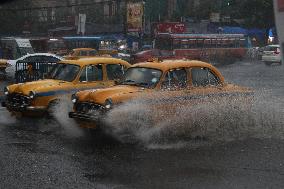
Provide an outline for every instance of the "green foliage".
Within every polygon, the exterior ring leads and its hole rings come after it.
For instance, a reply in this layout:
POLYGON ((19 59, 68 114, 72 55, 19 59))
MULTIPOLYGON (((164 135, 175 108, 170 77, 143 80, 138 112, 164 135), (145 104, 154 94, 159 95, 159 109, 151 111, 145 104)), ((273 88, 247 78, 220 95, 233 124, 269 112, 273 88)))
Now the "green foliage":
POLYGON ((270 27, 274 26, 274 20, 273 5, 273 1, 271 0, 238 0, 238 5, 234 8, 238 8, 237 14, 238 13, 239 13, 239 17, 244 19, 245 21, 245 25, 248 27, 271 28, 270 27))
POLYGON ((0 12, 0 24, 1 22, 0 34, 5 35, 13 35, 22 34, 22 32, 25 28, 25 26, 24 26, 26 22, 27 21, 31 22, 30 18, 31 18, 30 14, 26 14, 31 11, 28 11, 28 10, 32 5, 31 1, 27 0, 15 0, 7 3, 1 7, 0 12), (13 9, 22 9, 19 11, 13 11, 13 9), (25 10, 23 9, 27 9, 27 11, 23 11, 25 10))
MULTIPOLYGON (((223 16, 229 16, 234 19, 244 19, 244 27, 255 28, 255 27, 262 28, 269 28, 274 26, 273 0, 200 0, 199 6, 195 8, 191 7, 189 2, 193 2, 193 0, 177 0, 177 8, 176 10, 170 19, 173 21, 177 21, 181 17, 193 17, 198 20, 205 19, 209 19, 210 14, 213 12, 219 12, 223 16)), ((146 3, 146 17, 152 21, 158 21, 159 16, 160 14, 161 21, 167 19, 167 4, 165 0, 147 0, 146 3)))

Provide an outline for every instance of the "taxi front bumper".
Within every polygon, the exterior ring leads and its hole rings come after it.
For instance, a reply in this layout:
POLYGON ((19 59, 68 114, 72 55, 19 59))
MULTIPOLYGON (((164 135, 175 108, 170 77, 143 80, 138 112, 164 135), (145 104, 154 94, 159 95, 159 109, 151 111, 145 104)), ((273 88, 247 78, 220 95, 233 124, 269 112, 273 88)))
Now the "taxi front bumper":
POLYGON ((75 120, 75 122, 80 126, 78 127, 89 129, 99 129, 99 125, 103 124, 102 123, 102 119, 101 118, 97 116, 93 116, 88 114, 73 112, 69 112, 69 118, 71 118, 75 120))
POLYGON ((97 116, 95 116, 88 114, 73 112, 69 112, 69 118, 77 119, 81 120, 85 120, 89 121, 98 122, 100 121, 100 118, 97 116))
POLYGON ((6 107, 9 111, 18 112, 34 112, 38 113, 39 112, 43 112, 47 111, 47 107, 45 106, 32 106, 23 104, 13 103, 12 103, 5 101, 1 103, 2 107, 6 107))

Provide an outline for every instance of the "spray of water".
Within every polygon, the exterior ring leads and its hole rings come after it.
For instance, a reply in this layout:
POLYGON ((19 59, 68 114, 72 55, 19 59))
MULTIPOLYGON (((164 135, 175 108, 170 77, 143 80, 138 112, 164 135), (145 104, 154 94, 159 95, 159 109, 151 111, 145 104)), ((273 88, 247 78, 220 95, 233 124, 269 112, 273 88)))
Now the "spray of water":
POLYGON ((0 125, 7 125, 11 124, 16 123, 16 121, 15 117, 12 116, 10 112, 8 112, 5 108, 1 108, 0 111, 0 125))
POLYGON ((139 98, 115 108, 109 112, 105 120, 109 132, 115 137, 123 142, 136 141, 150 148, 178 148, 187 145, 193 146, 208 145, 220 142, 225 142, 250 138, 284 138, 284 133, 283 102, 266 92, 262 91, 250 96, 207 97, 195 100, 177 99, 173 101, 159 95, 159 100, 140 97, 139 98))
POLYGON ((68 115, 68 113, 72 110, 73 104, 71 103, 69 98, 63 96, 53 108, 52 111, 53 116, 59 124, 63 129, 66 135, 72 137, 79 137, 83 136, 83 132, 82 129, 80 129, 74 120, 69 118, 68 115))

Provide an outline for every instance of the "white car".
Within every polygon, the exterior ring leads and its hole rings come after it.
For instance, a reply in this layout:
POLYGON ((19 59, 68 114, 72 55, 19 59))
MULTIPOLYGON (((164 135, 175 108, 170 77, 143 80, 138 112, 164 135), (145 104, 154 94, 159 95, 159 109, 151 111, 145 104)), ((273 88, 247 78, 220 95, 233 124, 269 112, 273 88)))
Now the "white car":
POLYGON ((264 48, 262 54, 262 60, 266 65, 270 65, 274 63, 281 64, 282 64, 281 60, 281 56, 280 45, 269 45, 265 47, 264 48))
POLYGON ((53 54, 47 53, 36 53, 32 54, 28 54, 21 57, 15 60, 8 60, 7 62, 10 66, 6 68, 7 76, 13 78, 14 78, 16 69, 16 65, 18 61, 36 62, 57 62, 61 60, 63 60, 63 58, 59 56, 53 54))

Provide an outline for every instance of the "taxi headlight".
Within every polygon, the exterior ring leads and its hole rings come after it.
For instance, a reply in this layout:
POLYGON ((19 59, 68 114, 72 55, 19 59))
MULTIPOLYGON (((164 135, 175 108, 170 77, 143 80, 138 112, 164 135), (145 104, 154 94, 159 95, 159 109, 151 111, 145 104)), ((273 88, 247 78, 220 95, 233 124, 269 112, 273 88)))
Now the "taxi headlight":
POLYGON ((105 102, 105 107, 106 109, 110 109, 112 107, 113 103, 111 99, 107 99, 105 102))
POLYGON ((6 87, 4 89, 4 94, 7 95, 9 94, 9 89, 10 88, 6 87))
POLYGON ((30 99, 34 99, 35 95, 36 95, 34 91, 30 91, 29 96, 30 99))
POLYGON ((74 103, 75 104, 78 100, 78 98, 76 94, 72 94, 71 99, 72 103, 74 103))

